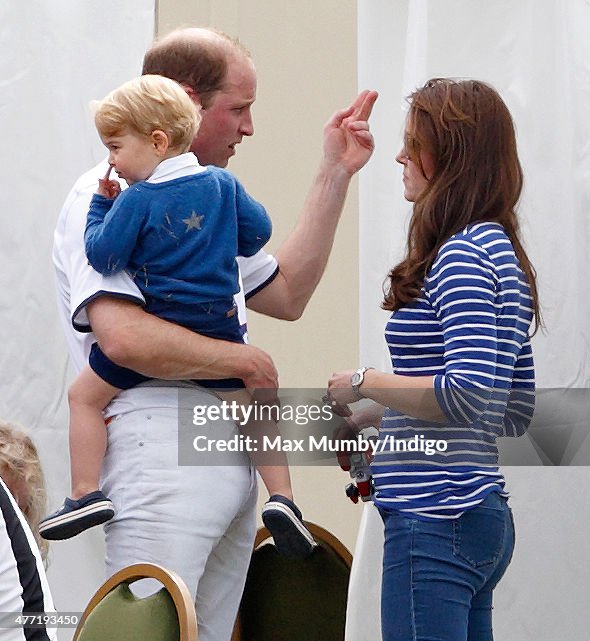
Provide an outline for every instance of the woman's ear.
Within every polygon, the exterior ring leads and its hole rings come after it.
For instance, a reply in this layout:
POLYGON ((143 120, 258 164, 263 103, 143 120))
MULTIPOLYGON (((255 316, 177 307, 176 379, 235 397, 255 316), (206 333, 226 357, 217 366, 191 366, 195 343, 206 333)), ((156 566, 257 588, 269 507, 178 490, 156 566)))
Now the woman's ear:
POLYGON ((158 156, 164 156, 167 152, 170 146, 169 136, 162 130, 154 130, 151 134, 151 141, 158 156))

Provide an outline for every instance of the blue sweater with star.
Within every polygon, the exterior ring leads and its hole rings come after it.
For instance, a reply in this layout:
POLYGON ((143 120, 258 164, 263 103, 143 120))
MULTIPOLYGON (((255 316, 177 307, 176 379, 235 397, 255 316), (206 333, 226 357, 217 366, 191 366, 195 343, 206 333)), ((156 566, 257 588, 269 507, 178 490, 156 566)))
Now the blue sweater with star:
POLYGON ((271 237, 271 222, 263 206, 250 197, 236 178, 229 172, 216 167, 208 167, 202 172, 162 182, 137 182, 113 200, 95 194, 91 202, 85 234, 86 253, 91 266, 105 276, 126 269, 146 298, 147 308, 163 306, 170 309, 223 300, 231 300, 240 287, 236 255, 249 256, 260 250, 271 237))

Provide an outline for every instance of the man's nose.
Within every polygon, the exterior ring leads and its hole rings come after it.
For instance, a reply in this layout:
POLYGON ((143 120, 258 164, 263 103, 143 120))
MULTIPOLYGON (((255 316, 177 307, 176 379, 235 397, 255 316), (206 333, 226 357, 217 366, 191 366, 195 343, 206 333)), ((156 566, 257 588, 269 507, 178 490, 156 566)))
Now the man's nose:
POLYGON ((252 115, 249 109, 243 116, 240 125, 240 133, 245 136, 252 136, 254 132, 254 127, 252 115))

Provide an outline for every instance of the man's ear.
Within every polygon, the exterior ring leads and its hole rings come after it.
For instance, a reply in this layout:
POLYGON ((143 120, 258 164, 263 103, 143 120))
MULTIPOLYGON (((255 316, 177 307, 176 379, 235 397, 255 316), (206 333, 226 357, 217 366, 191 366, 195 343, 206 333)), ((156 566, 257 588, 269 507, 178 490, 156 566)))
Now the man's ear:
POLYGON ((167 152, 170 146, 169 136, 162 130, 154 130, 151 134, 151 141, 155 149, 156 153, 160 156, 164 156, 167 152))
POLYGON ((188 85, 184 84, 180 84, 189 97, 197 106, 197 107, 201 107, 202 105, 201 104, 199 95, 197 91, 193 88, 188 85))

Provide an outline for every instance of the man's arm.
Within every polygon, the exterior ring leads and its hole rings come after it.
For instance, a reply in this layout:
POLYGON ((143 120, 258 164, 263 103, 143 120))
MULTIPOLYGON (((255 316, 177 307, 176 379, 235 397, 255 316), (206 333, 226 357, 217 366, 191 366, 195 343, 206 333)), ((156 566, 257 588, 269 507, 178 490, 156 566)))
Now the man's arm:
POLYGON ((105 296, 90 302, 87 310, 91 326, 105 355, 117 364, 134 370, 151 377, 171 380, 241 378, 249 388, 278 388, 278 373, 271 358, 263 351, 251 345, 235 343, 209 338, 145 312, 140 306, 129 301, 105 296))
POLYGON ((248 308, 264 314, 286 320, 295 320, 301 316, 325 269, 333 243, 337 226, 352 176, 362 168, 370 158, 374 147, 373 138, 369 131, 368 120, 377 96, 375 91, 363 91, 348 109, 335 113, 324 129, 324 154, 320 168, 306 200, 302 214, 295 228, 274 255, 279 262, 279 272, 274 280, 248 300, 248 308))

